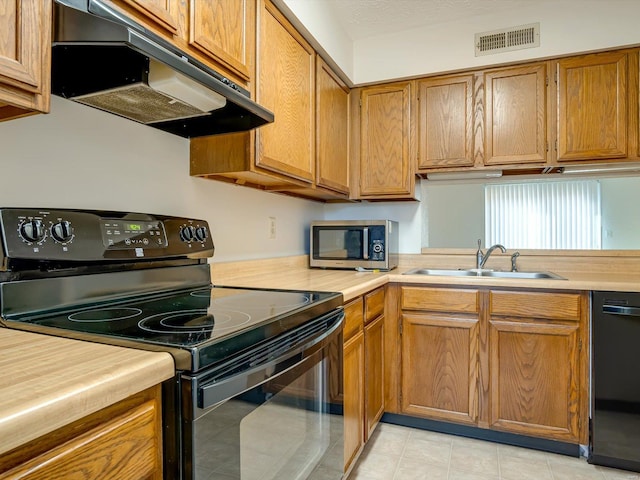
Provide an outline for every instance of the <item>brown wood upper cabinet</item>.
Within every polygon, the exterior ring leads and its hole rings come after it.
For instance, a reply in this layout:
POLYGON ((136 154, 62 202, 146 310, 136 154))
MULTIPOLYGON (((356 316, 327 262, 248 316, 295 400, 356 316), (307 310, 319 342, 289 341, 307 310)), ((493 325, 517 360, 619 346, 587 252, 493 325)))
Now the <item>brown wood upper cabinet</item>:
POLYGON ((190 54, 235 82, 252 89, 255 49, 256 0, 109 0, 136 20, 156 33, 166 38, 177 47, 190 54))
POLYGON ((360 140, 359 189, 358 198, 371 199, 413 198, 415 185, 414 178, 414 143, 412 111, 412 82, 398 82, 379 86, 362 88, 360 100, 360 140))
POLYGON ((41 112, 48 112, 50 107, 50 79, 52 6, 52 0, 9 0, 4 2, 0 12, 0 29, 3 33, 0 37, 0 121, 41 112))
POLYGON ((349 132, 350 96, 349 89, 293 27, 271 2, 260 0, 260 13, 257 102, 274 112, 275 122, 252 131, 191 139, 191 175, 226 181, 271 191, 318 200, 347 199, 349 192, 349 132))
POLYGON ((596 54, 564 59, 557 61, 558 116, 558 132, 557 155, 558 161, 598 159, 599 158, 625 158, 628 154, 627 146, 628 110, 628 52, 623 51, 596 54))
POLYGON ((315 53, 313 49, 276 8, 271 2, 265 0, 261 13, 259 52, 259 76, 257 101, 275 114, 275 122, 256 130, 257 166, 269 170, 311 183, 315 175, 315 143, 314 130, 315 108, 315 53))
POLYGON ((349 89, 344 83, 318 55, 316 62, 316 154, 317 158, 316 169, 316 181, 317 185, 346 194, 349 192, 349 89))
POLYGON ((473 75, 463 75, 425 79, 415 82, 418 93, 418 170, 441 167, 473 166, 474 162, 473 141, 473 128, 474 112, 473 108, 474 80, 473 75))
POLYGON ((484 165, 493 165, 531 163, 543 163, 548 160, 547 121, 547 79, 547 65, 543 63, 489 71, 484 73, 485 101, 485 141, 484 146, 485 154, 484 165))

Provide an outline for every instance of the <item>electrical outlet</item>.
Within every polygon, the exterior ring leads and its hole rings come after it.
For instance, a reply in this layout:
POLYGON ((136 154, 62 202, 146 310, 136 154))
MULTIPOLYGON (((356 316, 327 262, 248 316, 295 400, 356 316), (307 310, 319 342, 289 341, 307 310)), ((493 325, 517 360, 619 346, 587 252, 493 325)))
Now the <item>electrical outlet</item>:
POLYGON ((276 237, 276 217, 271 216, 270 218, 269 216, 268 229, 268 238, 271 239, 275 239, 276 237))

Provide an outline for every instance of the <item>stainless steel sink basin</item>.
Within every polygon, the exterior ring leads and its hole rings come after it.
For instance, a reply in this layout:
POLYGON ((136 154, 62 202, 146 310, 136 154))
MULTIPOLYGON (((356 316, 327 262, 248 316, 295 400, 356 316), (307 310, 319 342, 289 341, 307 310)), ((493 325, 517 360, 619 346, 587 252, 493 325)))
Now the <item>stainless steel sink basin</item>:
POLYGON ((406 275, 419 275, 442 276, 457 276, 480 277, 508 278, 521 279, 557 279, 564 280, 566 279, 551 272, 533 272, 480 270, 433 269, 423 268, 416 268, 403 273, 406 275))

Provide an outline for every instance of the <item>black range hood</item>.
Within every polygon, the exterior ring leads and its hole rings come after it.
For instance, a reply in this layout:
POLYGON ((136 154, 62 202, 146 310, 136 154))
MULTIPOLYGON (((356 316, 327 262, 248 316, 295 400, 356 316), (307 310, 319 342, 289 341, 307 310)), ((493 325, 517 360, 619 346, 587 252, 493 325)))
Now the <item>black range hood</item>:
POLYGON ((249 92, 173 46, 168 42, 98 0, 56 0, 52 62, 52 94, 87 105, 187 138, 248 130, 273 122, 275 115, 250 99, 249 92))

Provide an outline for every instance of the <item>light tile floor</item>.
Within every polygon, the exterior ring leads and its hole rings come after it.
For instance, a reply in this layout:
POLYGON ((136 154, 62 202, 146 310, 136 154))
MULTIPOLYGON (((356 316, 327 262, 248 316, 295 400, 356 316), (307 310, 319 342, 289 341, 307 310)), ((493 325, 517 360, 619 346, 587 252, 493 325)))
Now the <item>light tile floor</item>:
POLYGON ((640 480, 640 474, 588 464, 584 458, 576 458, 478 440, 381 423, 367 444, 348 480, 640 480))

